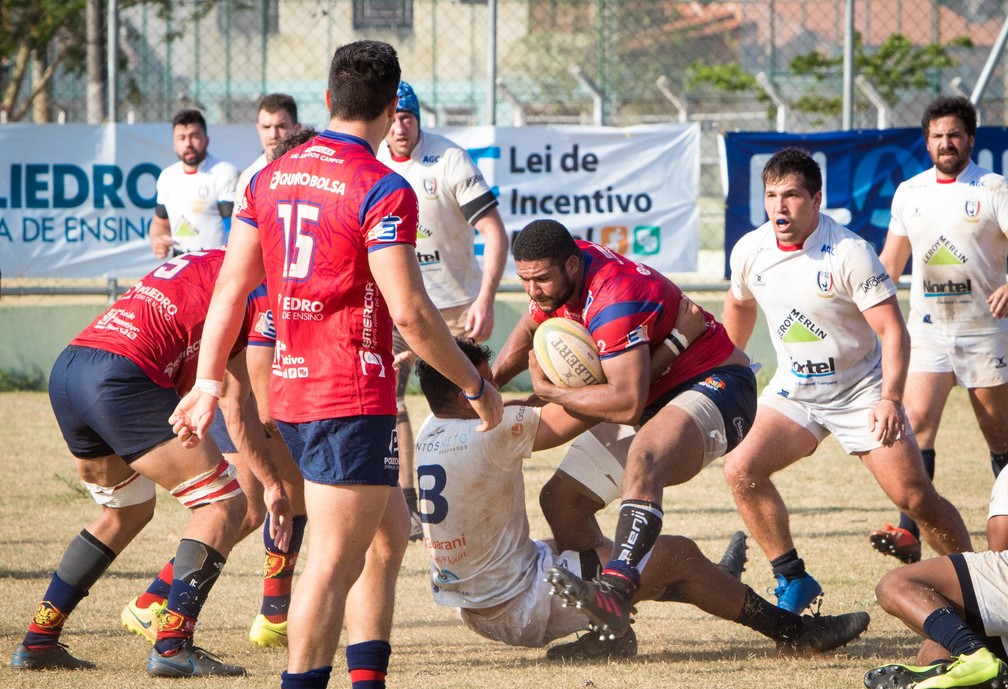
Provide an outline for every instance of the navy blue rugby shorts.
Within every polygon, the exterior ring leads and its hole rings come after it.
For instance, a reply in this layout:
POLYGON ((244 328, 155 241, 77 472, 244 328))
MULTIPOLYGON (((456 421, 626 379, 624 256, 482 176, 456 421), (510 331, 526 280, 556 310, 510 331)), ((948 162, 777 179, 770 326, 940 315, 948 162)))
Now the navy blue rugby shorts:
POLYGON ((640 425, 644 425, 672 400, 679 395, 689 390, 693 390, 709 398, 718 408, 724 421, 729 451, 738 445, 751 428, 756 414, 757 402, 757 385, 754 372, 748 366, 736 365, 729 365, 714 368, 689 380, 666 392, 646 407, 640 421, 640 425))
POLYGON ((49 381, 49 397, 59 426, 70 451, 75 457, 86 460, 114 454, 130 463, 155 447, 175 437, 168 420, 181 399, 173 388, 164 388, 153 382, 139 366, 126 357, 102 350, 72 345, 63 350, 54 364, 49 381))
POLYGON ((305 479, 314 483, 329 485, 397 485, 399 471, 396 420, 395 415, 379 416, 368 415, 297 423, 276 422, 280 433, 305 479))

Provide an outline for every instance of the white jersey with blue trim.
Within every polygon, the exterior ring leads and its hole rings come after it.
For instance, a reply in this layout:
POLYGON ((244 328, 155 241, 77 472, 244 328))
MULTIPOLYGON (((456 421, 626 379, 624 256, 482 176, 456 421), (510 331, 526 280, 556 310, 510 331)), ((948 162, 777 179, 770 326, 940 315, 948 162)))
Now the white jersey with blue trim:
POLYGON ((186 252, 221 247, 226 241, 224 221, 218 204, 235 202, 235 190, 239 173, 235 166, 208 154, 195 172, 188 174, 180 161, 164 169, 159 176, 156 184, 157 194, 156 202, 167 210, 171 236, 179 251, 186 252))
POLYGON ((379 148, 377 158, 405 178, 417 194, 419 206, 419 222, 417 236, 417 253, 426 289, 433 303, 440 309, 471 304, 478 296, 482 280, 482 270, 475 256, 473 223, 498 203, 479 170, 465 149, 444 137, 421 130, 418 142, 408 159, 393 158, 385 141, 379 148))
POLYGON ((416 437, 415 450, 419 495, 419 507, 423 520, 424 541, 431 559, 430 574, 435 601, 440 605, 473 609, 487 608, 510 600, 533 585, 536 574, 536 548, 529 535, 522 467, 524 458, 530 457, 540 418, 538 407, 505 406, 502 422, 489 432, 476 432, 480 419, 445 419, 430 415, 416 437))
POLYGON ((970 162, 955 180, 947 183, 939 182, 933 167, 900 184, 894 195, 889 230, 896 235, 907 236, 912 247, 911 308, 907 326, 913 337, 935 333, 946 335, 978 335, 1008 332, 1008 320, 994 318, 986 301, 989 295, 1006 282, 1006 263, 1008 257, 1008 188, 1005 178, 970 162))
POLYGON ((768 222, 742 237, 731 251, 731 288, 735 297, 741 301, 756 300, 766 317, 777 358, 777 371, 766 389, 792 399, 816 403, 839 401, 881 366, 881 348, 877 336, 861 313, 896 293, 895 287, 871 246, 863 239, 824 214, 820 214, 820 223, 799 249, 789 250, 778 247, 772 224, 768 222))

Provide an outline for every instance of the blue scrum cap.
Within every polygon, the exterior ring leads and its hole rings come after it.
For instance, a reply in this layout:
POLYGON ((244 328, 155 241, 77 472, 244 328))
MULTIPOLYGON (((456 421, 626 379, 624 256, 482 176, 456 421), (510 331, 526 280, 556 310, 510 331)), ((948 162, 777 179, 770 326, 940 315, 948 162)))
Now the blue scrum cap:
POLYGON ((404 81, 400 81, 397 93, 398 97, 398 103, 396 109, 397 112, 411 112, 416 118, 419 125, 420 120, 420 109, 418 99, 411 85, 404 81))

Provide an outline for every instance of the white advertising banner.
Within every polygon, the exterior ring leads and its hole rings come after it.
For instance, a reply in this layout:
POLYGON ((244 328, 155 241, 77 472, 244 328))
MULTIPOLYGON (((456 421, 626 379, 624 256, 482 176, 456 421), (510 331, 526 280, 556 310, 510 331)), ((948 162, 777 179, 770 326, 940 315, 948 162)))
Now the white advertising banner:
MULTIPOLYGON (((484 175, 500 197, 500 212, 511 235, 536 218, 550 217, 563 223, 577 236, 595 241, 664 272, 695 271, 698 246, 699 128, 695 125, 648 125, 625 128, 567 126, 444 128, 433 129, 469 149, 484 175)), ((5 277, 139 277, 158 265, 146 240, 156 196, 155 183, 161 168, 174 162, 170 124, 116 125, 50 125, 0 124, 0 273, 5 277)), ((209 125, 210 152, 243 168, 260 154, 255 129, 247 125, 209 125)))

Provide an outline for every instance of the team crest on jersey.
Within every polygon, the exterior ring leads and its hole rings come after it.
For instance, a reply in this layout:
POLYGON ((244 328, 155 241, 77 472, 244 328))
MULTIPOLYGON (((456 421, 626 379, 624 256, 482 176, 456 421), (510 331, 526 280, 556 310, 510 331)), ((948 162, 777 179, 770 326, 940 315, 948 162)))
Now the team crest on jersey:
POLYGON ((394 215, 387 215, 381 219, 379 225, 371 230, 369 234, 373 240, 383 242, 395 242, 398 238, 398 231, 399 227, 402 222, 402 218, 394 215))
POLYGON ((257 319, 254 330, 268 338, 276 339, 276 333, 271 310, 268 310, 264 313, 260 313, 257 319))
POLYGON ((359 350, 359 355, 362 375, 376 375, 380 378, 385 378, 387 373, 385 365, 380 355, 375 352, 368 350, 359 350))
POLYGON ((648 329, 646 324, 642 324, 628 334, 627 338, 628 342, 628 348, 629 348, 638 344, 648 342, 648 329))
POLYGON ((819 296, 823 298, 835 298, 834 287, 834 279, 830 271, 819 271, 817 274, 817 286, 819 290, 819 296))
POLYGON ((210 191, 209 186, 205 185, 201 185, 198 190, 197 194, 200 199, 207 199, 210 195, 210 191))
POLYGON ((435 199, 437 195, 437 180, 433 177, 428 177, 423 180, 423 186, 427 199, 435 199))
POLYGON ((981 208, 981 202, 976 199, 968 199, 964 205, 964 219, 968 222, 978 222, 981 208))

